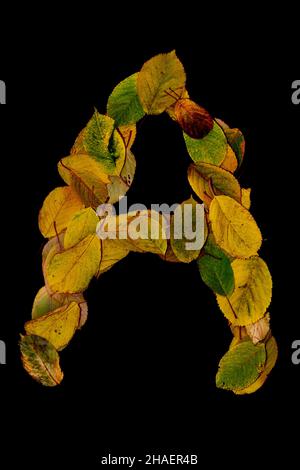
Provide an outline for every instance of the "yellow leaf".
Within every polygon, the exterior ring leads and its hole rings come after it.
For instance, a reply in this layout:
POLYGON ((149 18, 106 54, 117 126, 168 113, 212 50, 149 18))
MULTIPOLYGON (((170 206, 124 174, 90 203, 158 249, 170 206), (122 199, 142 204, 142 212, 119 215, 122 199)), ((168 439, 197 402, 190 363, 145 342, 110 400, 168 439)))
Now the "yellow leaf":
POLYGON ((103 273, 109 270, 112 266, 125 257, 126 257, 129 252, 128 245, 122 240, 107 239, 105 240, 101 240, 101 259, 99 269, 96 275, 98 277, 103 273))
POLYGON ((167 248, 167 237, 164 224, 163 223, 163 217, 155 211, 144 210, 137 213, 135 211, 117 216, 111 215, 99 222, 97 231, 100 239, 114 239, 122 240, 122 245, 130 251, 143 252, 150 252, 156 254, 164 254, 167 248))
POLYGON ((218 245, 233 257, 244 258, 254 256, 261 247, 262 239, 261 233, 252 215, 243 206, 233 199, 224 195, 215 197, 211 203, 209 213, 209 217, 211 224, 213 234, 218 245))
POLYGON ((144 110, 147 114, 159 114, 163 112, 177 100, 165 92, 175 91, 179 96, 185 87, 186 76, 183 66, 177 57, 175 51, 171 52, 166 54, 160 54, 152 58, 145 63, 138 74, 137 87, 139 97, 144 110))
POLYGON ((86 236, 95 234, 97 225, 99 220, 95 212, 92 208, 86 208, 75 214, 71 220, 67 228, 64 239, 64 248, 68 249, 75 245, 84 239, 86 236))
POLYGON ((137 131, 136 129, 136 125, 134 124, 130 124, 132 125, 126 125, 120 126, 119 125, 118 130, 122 137, 124 143, 125 149, 130 150, 135 140, 137 131))
POLYGON ((244 207, 248 210, 250 209, 251 205, 251 188, 245 189, 246 188, 242 188, 241 197, 241 202, 244 207))
POLYGON ((86 154, 83 141, 84 138, 85 128, 83 128, 78 135, 70 151, 70 155, 81 154, 86 154))
POLYGON ((58 170, 63 180, 69 185, 73 187, 84 203, 84 206, 96 208, 101 204, 106 202, 108 198, 107 186, 105 186, 111 182, 109 178, 100 162, 97 161, 87 155, 82 155, 76 154, 62 159, 58 164, 58 170))
POLYGON ((61 253, 57 253, 50 257, 51 251, 49 254, 50 260, 45 262, 45 278, 50 288, 51 292, 70 293, 78 293, 83 291, 87 288, 90 281, 98 270, 101 256, 101 247, 100 242, 96 235, 90 235, 76 245, 61 253))
POLYGON ((227 152, 223 161, 221 165, 221 168, 230 172, 233 173, 235 172, 238 166, 238 162, 235 154, 233 150, 229 144, 227 146, 227 152))
POLYGON ((50 238, 44 246, 42 252, 42 264, 43 266, 49 254, 53 247, 57 248, 56 249, 56 252, 62 251, 64 246, 64 239, 65 231, 62 232, 57 236, 50 238))
POLYGON ((241 197, 241 189, 239 184, 235 177, 229 172, 217 166, 207 163, 198 163, 197 165, 191 164, 188 169, 188 180, 193 190, 202 201, 209 205, 212 199, 217 195, 224 194, 230 196, 240 203, 241 197))
POLYGON ((76 302, 73 302, 68 305, 61 307, 43 316, 25 323, 25 330, 28 335, 36 335, 44 338, 50 342, 58 351, 65 348, 72 338, 79 325, 80 317, 80 308, 76 302))
POLYGON ((228 320, 235 325, 242 326, 249 325, 256 322, 263 317, 271 301, 272 289, 272 279, 266 263, 257 256, 244 260, 235 259, 231 265, 234 273, 235 283, 235 288, 232 294, 228 297, 217 295, 217 299, 220 309, 228 320))
POLYGON ((74 214, 85 206, 76 193, 72 188, 66 186, 56 188, 47 196, 39 213, 39 227, 42 234, 45 238, 54 237, 65 229, 74 214))

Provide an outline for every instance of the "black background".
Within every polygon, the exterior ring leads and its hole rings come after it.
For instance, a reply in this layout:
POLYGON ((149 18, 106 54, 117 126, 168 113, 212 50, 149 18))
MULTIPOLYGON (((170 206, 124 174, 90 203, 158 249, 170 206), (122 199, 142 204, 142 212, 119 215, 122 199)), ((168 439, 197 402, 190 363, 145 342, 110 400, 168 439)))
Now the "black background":
MULTIPOLYGON (((298 176, 300 107, 291 104, 291 84, 297 77, 293 59, 287 59, 286 49, 291 46, 261 29, 258 39, 258 20, 247 30, 223 24, 222 35, 212 20, 208 29, 191 23, 191 17, 171 10, 167 30, 158 22, 136 28, 124 21, 117 25, 100 17, 86 28, 69 20, 58 27, 58 16, 45 31, 40 23, 32 31, 19 32, 17 44, 13 39, 17 26, 4 37, 1 74, 7 85, 7 106, 1 106, 2 206, 2 286, 0 336, 7 344, 7 366, 1 366, 2 453, 10 443, 15 449, 7 453, 11 462, 39 463, 42 459, 55 464, 82 462, 85 468, 97 468, 100 455, 143 455, 144 451, 160 453, 171 450, 178 453, 188 450, 210 459, 211 464, 225 462, 241 465, 235 456, 238 448, 250 460, 268 461, 270 453, 292 459, 296 427, 299 423, 299 367, 291 364, 291 344, 299 335, 297 298, 298 234, 298 176), (108 95, 119 81, 139 69, 149 57, 175 48, 185 67, 188 79, 187 84, 191 97, 233 127, 239 127, 245 134, 247 146, 246 158, 239 175, 243 187, 252 187, 252 211, 263 233, 264 243, 261 254, 270 267, 274 283, 271 311, 273 332, 279 344, 279 361, 264 387, 254 395, 239 397, 216 389, 214 380, 219 360, 228 348, 231 334, 211 292, 202 284, 196 266, 165 263, 153 255, 131 254, 98 280, 91 283, 86 295, 89 306, 89 321, 60 356, 65 377, 61 387, 49 390, 37 384, 22 370, 17 346, 18 336, 30 315, 34 295, 43 284, 41 269, 41 252, 43 241, 37 226, 38 211, 46 195, 55 187, 62 184, 56 169, 57 160, 68 154, 76 136, 92 114, 94 106, 104 113, 108 95), (283 447, 282 435, 288 439, 283 447)), ((166 115, 145 119, 133 148, 137 161, 137 170, 128 202, 155 203, 175 203, 188 198, 191 193, 185 174, 189 161, 180 130, 166 115)))

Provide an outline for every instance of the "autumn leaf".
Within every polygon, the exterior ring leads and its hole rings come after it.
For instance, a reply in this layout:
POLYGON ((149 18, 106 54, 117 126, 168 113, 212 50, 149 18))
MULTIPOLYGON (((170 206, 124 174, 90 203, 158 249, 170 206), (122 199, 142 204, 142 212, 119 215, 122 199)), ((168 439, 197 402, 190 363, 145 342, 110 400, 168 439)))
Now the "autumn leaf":
POLYGON ((99 219, 96 214, 94 210, 90 208, 86 208, 76 213, 71 220, 67 228, 64 239, 64 247, 66 250, 74 246, 85 238, 89 235, 93 235, 96 233, 96 229, 99 219))
POLYGON ((60 253, 54 254, 45 266, 45 277, 50 289, 54 293, 58 292, 63 293, 79 293, 85 290, 93 276, 97 273, 101 257, 101 247, 100 242, 96 235, 89 235, 76 245, 60 253))
POLYGON ((108 100, 107 107, 107 113, 115 122, 115 126, 128 125, 133 124, 140 120, 144 115, 145 113, 142 107, 137 91, 137 72, 121 82, 115 87, 108 100))
POLYGON ((110 178, 106 175, 105 170, 101 164, 97 162, 87 155, 72 155, 62 159, 58 164, 58 171, 63 180, 73 188, 83 202, 85 206, 95 208, 107 201, 108 195, 107 185, 111 182, 110 178))
POLYGON ((80 308, 76 302, 71 302, 69 305, 61 307, 39 318, 29 321, 25 323, 25 330, 28 335, 35 335, 46 339, 59 351, 65 348, 72 338, 79 325, 80 317, 80 308))
POLYGON ((227 151, 224 159, 221 165, 221 168, 230 172, 233 173, 235 172, 238 166, 238 162, 235 154, 230 145, 228 143, 227 147, 227 151))
POLYGON ((99 268, 96 277, 98 277, 103 273, 107 271, 115 264, 122 259, 126 257, 129 252, 128 246, 129 245, 122 240, 114 239, 108 239, 104 240, 101 240, 101 258, 99 268))
POLYGON ((241 201, 241 189, 239 184, 235 177, 229 172, 212 164, 204 163, 198 163, 197 165, 191 164, 188 169, 188 180, 193 190, 202 201, 209 205, 212 199, 217 195, 224 194, 234 199, 239 202, 241 201))
POLYGON ((86 302, 82 294, 61 294, 63 293, 50 294, 45 285, 38 292, 34 300, 32 311, 32 319, 36 319, 47 314, 52 311, 57 309, 63 306, 68 306, 71 302, 75 302, 79 305, 80 311, 80 316, 79 327, 83 326, 87 319, 87 310, 88 310, 86 302))
POLYGON ((266 263, 257 256, 244 260, 235 259, 231 265, 233 270, 235 281, 235 288, 232 294, 227 297, 217 295, 218 304, 225 317, 233 324, 241 326, 245 326, 254 323, 263 318, 271 302, 272 290, 272 279, 266 263))
POLYGON ((138 95, 144 110, 148 114, 160 114, 163 112, 174 103, 174 98, 165 92, 172 90, 179 94, 185 87, 186 76, 183 66, 177 57, 175 51, 171 52, 166 54, 160 54, 152 58, 145 63, 139 73, 138 73, 137 84, 138 95))
POLYGON ((39 382, 43 385, 52 387, 60 384, 63 378, 63 374, 60 368, 59 361, 59 356, 54 346, 45 339, 35 335, 31 335, 29 336, 21 336, 20 346, 22 362, 25 369, 31 376, 35 380, 39 382))
POLYGON ((85 150, 85 153, 100 163, 104 167, 107 174, 110 175, 118 175, 124 163, 125 155, 125 148, 123 140, 119 133, 114 129, 115 125, 114 120, 108 116, 101 114, 96 110, 88 123, 83 134, 82 142, 85 150))
POLYGON ((135 158, 133 154, 130 150, 127 150, 124 165, 121 171, 120 176, 110 176, 111 183, 107 187, 109 198, 108 203, 113 204, 119 201, 119 199, 125 195, 129 189, 132 183, 135 174, 136 166, 136 162, 135 158))
POLYGON ((246 258, 250 257, 256 254, 261 247, 262 239, 261 233, 252 215, 243 206, 233 199, 225 195, 215 197, 211 203, 209 213, 209 217, 213 234, 218 245, 225 251, 233 257, 246 258))
POLYGON ((231 147, 236 157, 238 162, 238 166, 240 167, 243 161, 245 152, 245 139, 242 132, 239 129, 235 128, 231 128, 225 123, 221 120, 217 119, 218 124, 221 126, 226 136, 228 143, 231 147))
POLYGON ((204 138, 200 139, 194 139, 183 133, 184 138, 188 153, 192 159, 196 164, 201 163, 210 163, 214 165, 219 166, 225 158, 227 150, 227 141, 224 133, 220 126, 215 121, 212 129, 204 138))
MULTIPOLYGON (((178 101, 177 97, 171 91, 171 95, 174 95, 174 100, 172 104, 166 109, 166 112, 170 117, 173 121, 177 121, 176 115, 175 112, 176 105, 178 101)), ((180 98, 183 99, 189 99, 189 94, 185 87, 182 92, 181 90, 180 93, 180 98)))
POLYGON ((248 210, 250 209, 251 205, 251 188, 245 189, 246 188, 242 188, 241 191, 241 202, 244 207, 248 210))
POLYGON ((168 262, 179 263, 180 261, 176 256, 173 250, 171 245, 170 240, 168 240, 167 245, 167 249, 165 253, 160 255, 159 255, 161 259, 168 262))
POLYGON ((130 150, 135 140, 137 132, 136 125, 132 124, 133 125, 129 125, 119 126, 118 129, 117 129, 123 140, 124 145, 127 151, 130 150))
POLYGON ((117 216, 113 215, 109 215, 99 223, 97 231, 102 233, 103 237, 98 234, 99 238, 113 239, 114 238, 122 240, 122 245, 130 251, 143 252, 150 252, 156 254, 165 254, 167 247, 167 236, 162 216, 154 210, 152 211, 144 210, 146 211, 130 212, 127 214, 121 214, 117 216))
POLYGON ((67 226, 70 220, 75 213, 84 207, 83 203, 76 193, 72 188, 66 186, 56 188, 47 196, 39 213, 39 228, 42 234, 45 238, 49 238, 55 236, 64 230, 67 226))
POLYGON ((206 234, 206 229, 205 224, 206 222, 203 209, 192 197, 182 203, 180 207, 178 207, 178 214, 183 214, 178 221, 177 216, 177 210, 176 210, 171 220, 170 245, 177 259, 182 262, 189 263, 194 260, 197 259, 205 242, 206 234), (192 231, 188 234, 187 234, 186 220, 189 219, 192 231))
POLYGON ((255 382, 259 376, 264 366, 266 359, 266 352, 265 345, 263 344, 254 345, 251 341, 244 340, 226 353, 220 361, 219 368, 216 378, 216 384, 218 388, 221 388, 234 391, 243 389, 255 382))
POLYGON ((202 280, 209 287, 216 293, 220 295, 230 296, 234 289, 234 276, 230 261, 226 254, 216 245, 211 235, 209 236, 204 247, 204 254, 197 261, 198 266, 202 280))
POLYGON ((201 139, 205 137, 212 129, 214 125, 213 119, 209 113, 201 106, 189 99, 181 98, 177 100, 175 108, 175 116, 176 120, 184 132, 190 137, 194 139, 201 139))
POLYGON ((248 325, 246 326, 246 330, 248 335, 254 344, 256 344, 261 341, 265 339, 270 330, 270 317, 268 313, 265 316, 256 322, 248 325))
POLYGON ((276 363, 278 356, 278 351, 277 344, 275 338, 271 336, 265 344, 266 350, 266 361, 263 369, 260 375, 254 383, 247 387, 241 390, 235 390, 234 393, 238 395, 252 394, 262 387, 266 380, 268 376, 274 367, 276 363))

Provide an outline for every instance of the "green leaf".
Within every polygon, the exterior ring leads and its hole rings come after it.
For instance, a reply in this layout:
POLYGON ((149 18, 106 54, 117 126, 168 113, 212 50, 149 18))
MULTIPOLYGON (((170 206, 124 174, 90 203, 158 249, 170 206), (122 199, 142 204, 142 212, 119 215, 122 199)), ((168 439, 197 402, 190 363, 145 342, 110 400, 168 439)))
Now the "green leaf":
POLYGON ((264 367, 266 360, 266 353, 265 344, 262 343, 255 345, 251 342, 253 341, 244 340, 228 351, 220 361, 219 368, 216 378, 216 384, 218 388, 221 388, 234 391, 244 389, 256 381, 264 367))
POLYGON ((117 131, 114 130, 114 120, 108 116, 103 115, 96 111, 88 123, 83 134, 83 145, 88 155, 101 163, 109 175, 119 174, 123 165, 125 157, 125 148, 123 140, 117 131))
POLYGON ((201 277, 204 283, 214 291, 214 292, 224 296, 231 295, 234 289, 234 276, 230 261, 230 260, 222 250, 216 245, 211 236, 210 235, 204 248, 204 255, 200 257, 197 261, 201 277))
POLYGON ((175 91, 179 96, 185 87, 186 75, 182 64, 176 55, 175 51, 171 51, 170 53, 157 55, 146 62, 138 74, 137 86, 138 94, 144 110, 146 113, 156 115, 163 112, 176 101, 176 96, 175 98, 167 94, 166 92, 175 91))
POLYGON ((27 336, 21 336, 20 344, 21 356, 23 365, 26 371, 30 374, 32 378, 39 382, 43 385, 52 387, 57 385, 63 380, 63 374, 60 368, 59 361, 59 356, 54 346, 45 339, 35 335, 31 335, 27 336))
POLYGON ((137 72, 121 82, 115 87, 108 100, 107 107, 107 114, 115 120, 115 126, 134 124, 142 118, 145 113, 141 105, 137 91, 137 72))
POLYGON ((214 121, 214 126, 212 130, 202 139, 194 139, 183 133, 184 138, 188 152, 190 156, 195 163, 210 163, 214 165, 219 166, 225 158, 227 151, 227 140, 223 131, 219 125, 214 121))

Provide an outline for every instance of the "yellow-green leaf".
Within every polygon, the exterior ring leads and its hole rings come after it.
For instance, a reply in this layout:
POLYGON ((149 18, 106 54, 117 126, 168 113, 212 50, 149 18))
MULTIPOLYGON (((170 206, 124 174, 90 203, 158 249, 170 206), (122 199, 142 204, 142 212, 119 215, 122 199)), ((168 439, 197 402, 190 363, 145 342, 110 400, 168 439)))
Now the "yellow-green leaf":
POLYGON ((183 66, 177 57, 175 51, 165 54, 160 54, 152 58, 145 63, 138 74, 137 85, 138 94, 144 110, 147 114, 159 114, 163 112, 176 101, 176 97, 169 96, 167 92, 172 94, 172 90, 180 95, 185 87, 186 76, 183 66))
POLYGON ((87 208, 82 210, 75 214, 68 225, 65 235, 64 240, 64 248, 68 249, 72 247, 81 241, 89 235, 92 235, 96 233, 96 228, 99 221, 95 211, 91 208, 87 208))
POLYGON ((65 348, 72 338, 79 325, 80 317, 80 308, 76 302, 72 302, 69 305, 61 307, 39 318, 29 321, 25 323, 25 330, 28 335, 36 335, 46 339, 59 351, 65 348))
POLYGON ((35 335, 31 335, 29 336, 21 336, 20 345, 22 363, 25 369, 32 378, 43 385, 52 387, 60 384, 63 378, 63 374, 60 368, 59 361, 59 356, 54 346, 45 339, 35 335))
POLYGON ((271 302, 272 290, 272 279, 266 263, 260 257, 256 256, 245 260, 241 260, 237 259, 232 262, 232 268, 234 273, 235 283, 235 288, 231 296, 227 297, 217 295, 217 300, 221 310, 229 321, 235 325, 244 326, 254 323, 263 318, 271 302))
POLYGON ((116 126, 133 124, 140 120, 145 114, 140 102, 137 90, 137 73, 135 73, 118 84, 114 89, 109 97, 107 105, 107 114, 115 120, 115 124, 116 126))
POLYGON ((216 120, 223 130, 226 136, 226 138, 236 157, 238 162, 238 166, 241 166, 244 157, 245 151, 245 139, 242 133, 239 129, 235 128, 230 128, 226 123, 219 119, 216 119, 216 120))
POLYGON ((261 246, 262 240, 261 233, 252 215, 243 206, 233 199, 224 195, 215 197, 211 203, 209 213, 209 217, 213 234, 218 245, 232 256, 240 258, 247 258, 255 255, 261 246))
POLYGON ((123 140, 119 133, 114 128, 115 124, 113 119, 108 116, 100 114, 97 110, 88 123, 83 133, 82 142, 86 153, 101 164, 105 169, 106 173, 110 175, 118 175, 124 163, 125 155, 125 148, 123 140))
POLYGON ((72 188, 66 186, 56 188, 47 196, 39 213, 39 227, 42 234, 45 238, 54 237, 65 229, 74 214, 85 206, 77 194, 72 188))
POLYGON ((100 242, 96 235, 89 235, 76 245, 63 252, 55 254, 51 258, 49 262, 46 261, 45 272, 45 276, 51 292, 70 293, 78 293, 83 291, 87 288, 89 283, 93 276, 97 273, 101 257, 101 247, 100 242))
POLYGON ((196 203, 195 199, 191 198, 182 203, 180 207, 178 207, 179 213, 183 215, 177 220, 177 211, 176 209, 171 221, 171 226, 170 241, 171 247, 176 257, 182 262, 189 263, 198 258, 201 250, 205 242, 206 234, 206 228, 205 226, 206 222, 203 207, 196 203), (188 218, 190 221, 190 233, 187 233, 187 229, 186 222, 188 218))
POLYGON ((243 389, 254 383, 257 379, 262 371, 266 361, 266 352, 265 345, 263 344, 254 345, 251 341, 244 340, 238 344, 227 352, 220 361, 219 368, 216 378, 216 384, 218 388, 221 388, 234 391, 243 389))
POLYGON ((36 319, 47 314, 52 311, 60 307, 69 305, 71 302, 75 302, 79 305, 81 312, 81 319, 80 324, 82 326, 86 319, 87 307, 85 300, 82 294, 64 294, 60 293, 54 294, 50 294, 44 285, 38 292, 34 300, 32 311, 32 319, 36 319))
POLYGON ((266 347, 266 356, 267 356, 265 364, 263 370, 260 375, 254 383, 247 387, 241 390, 235 390, 234 393, 238 395, 251 394, 257 391, 265 382, 268 376, 274 367, 276 363, 278 355, 278 351, 277 344, 275 338, 271 336, 267 341, 265 345, 266 347))
POLYGON ((184 138, 187 149, 189 154, 193 161, 197 164, 201 162, 204 163, 210 163, 214 165, 219 166, 225 158, 227 151, 227 141, 224 133, 220 126, 214 121, 214 127, 204 138, 200 139, 194 139, 183 133, 184 138))
POLYGON ((85 206, 95 208, 107 201, 108 197, 107 184, 109 184, 110 180, 101 164, 87 155, 81 155, 73 155, 63 158, 58 164, 58 170, 63 180, 68 184, 72 186, 83 202, 85 206))
POLYGON ((188 169, 188 180, 193 190, 202 201, 209 205, 212 199, 217 195, 224 194, 234 199, 239 202, 241 201, 241 189, 239 184, 235 177, 229 172, 217 166, 206 163, 200 163, 196 165, 191 164, 188 169))

